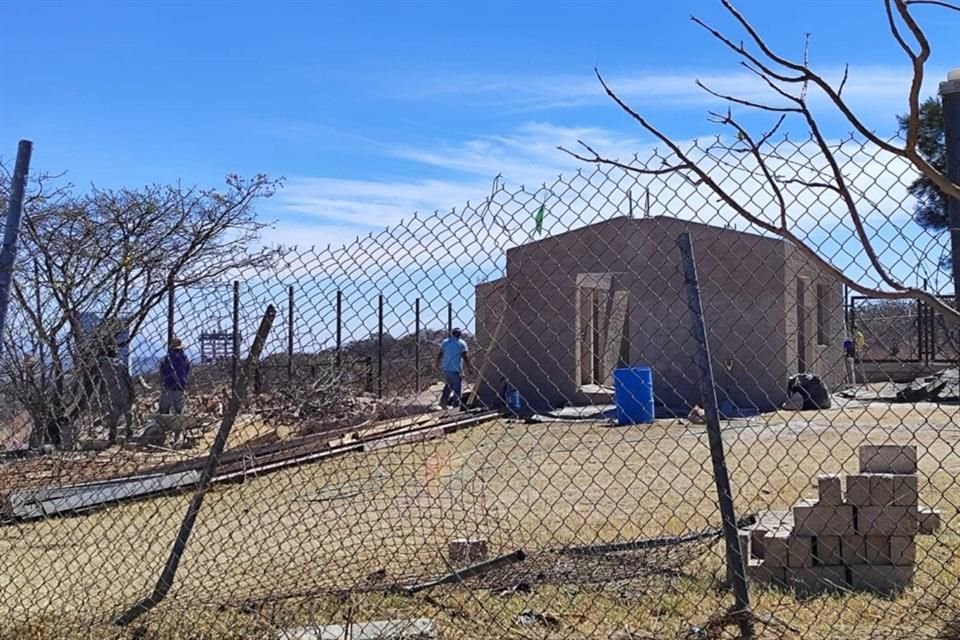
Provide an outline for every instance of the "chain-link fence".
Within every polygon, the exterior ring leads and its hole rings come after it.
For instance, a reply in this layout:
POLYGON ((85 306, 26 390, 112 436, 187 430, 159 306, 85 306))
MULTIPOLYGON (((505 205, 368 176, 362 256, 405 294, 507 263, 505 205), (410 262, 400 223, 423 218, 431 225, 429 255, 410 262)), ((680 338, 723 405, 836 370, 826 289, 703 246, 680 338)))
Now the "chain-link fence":
MULTIPOLYGON (((744 223, 701 184, 675 174, 638 176, 625 167, 590 168, 532 189, 495 181, 489 197, 446 213, 417 217, 342 247, 284 249, 204 284, 175 283, 172 295, 158 297, 134 333, 104 313, 102 297, 69 309, 42 266, 25 266, 20 282, 35 306, 12 309, 5 346, 4 460, 0 466, 0 632, 4 637, 269 638, 720 638, 750 631, 731 594, 728 558, 740 551, 756 637, 918 638, 956 635, 960 542, 953 530, 960 489, 956 456, 958 380, 951 353, 928 359, 916 302, 853 300, 838 275, 789 242, 744 223), (725 546, 717 489, 731 499, 740 543, 725 546), (683 237, 693 245, 696 279, 684 270, 683 237)), ((914 174, 867 143, 851 140, 836 144, 854 200, 865 205, 873 250, 898 279, 912 285, 937 277, 943 241, 912 224, 906 188, 914 174)), ((792 229, 819 254, 858 284, 875 287, 862 246, 832 197, 802 185, 784 185, 792 229)), ((774 198, 744 154, 695 143, 690 149, 729 189, 764 211, 774 198)), ((810 144, 785 140, 766 148, 769 158, 816 173, 810 144)), ((664 160, 656 155, 630 166, 658 167, 664 160)))

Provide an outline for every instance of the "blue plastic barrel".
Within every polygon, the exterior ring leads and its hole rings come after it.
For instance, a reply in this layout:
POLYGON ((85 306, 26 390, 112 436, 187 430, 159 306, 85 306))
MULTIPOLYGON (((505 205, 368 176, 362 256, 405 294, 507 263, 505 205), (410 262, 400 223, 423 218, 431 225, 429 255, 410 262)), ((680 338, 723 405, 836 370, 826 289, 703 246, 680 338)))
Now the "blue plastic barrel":
POLYGON ((638 424, 648 424, 654 422, 654 401, 652 371, 649 367, 616 368, 613 373, 614 387, 614 397, 619 425, 638 424))

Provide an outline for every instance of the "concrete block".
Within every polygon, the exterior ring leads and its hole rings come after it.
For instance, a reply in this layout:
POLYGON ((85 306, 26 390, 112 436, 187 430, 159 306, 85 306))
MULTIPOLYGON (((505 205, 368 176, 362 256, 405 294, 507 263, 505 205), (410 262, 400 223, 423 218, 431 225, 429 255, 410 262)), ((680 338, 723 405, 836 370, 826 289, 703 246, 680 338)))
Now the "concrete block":
POLYGON ((799 535, 808 535, 813 536, 826 535, 841 536, 855 533, 853 506, 847 505, 835 506, 803 503, 794 507, 794 514, 795 522, 794 531, 799 535))
POLYGON ((857 508, 857 526, 859 534, 870 536, 913 536, 919 531, 919 514, 917 508, 900 506, 871 506, 857 508))
POLYGON ((916 562, 916 545, 915 538, 910 536, 894 536, 889 539, 890 549, 890 560, 891 564, 901 566, 914 566, 916 562))
POLYGON ((815 538, 814 547, 814 564, 820 566, 838 566, 843 564, 841 541, 840 536, 819 536, 815 538))
POLYGON ((787 566, 793 568, 803 568, 813 566, 813 537, 791 534, 788 540, 788 561, 787 566))
POLYGON ((846 499, 847 503, 858 507, 863 506, 871 506, 871 474, 849 474, 846 479, 846 499))
POLYGON ((860 473, 867 473, 913 474, 917 473, 917 451, 915 445, 862 445, 859 450, 860 473))
POLYGON ((842 591, 848 589, 846 574, 846 568, 842 566, 816 566, 804 568, 788 569, 787 578, 788 585, 802 595, 814 595, 826 592, 842 591))
POLYGON ((864 537, 864 553, 867 564, 892 564, 890 557, 890 537, 869 535, 864 537))
POLYGON ((894 476, 891 474, 875 474, 870 476, 870 505, 875 506, 892 506, 894 503, 894 476))
POLYGON ((784 567, 774 567, 765 561, 755 560, 751 560, 747 566, 747 577, 750 584, 757 586, 786 588, 786 573, 787 569, 784 567))
POLYGON ((839 475, 822 475, 818 477, 818 502, 820 505, 837 506, 844 504, 844 498, 842 484, 842 477, 839 475))
POLYGON ((768 535, 765 539, 765 555, 764 562, 772 567, 784 567, 788 566, 790 533, 786 531, 776 531, 768 535))
POLYGON ((924 506, 920 506, 918 512, 919 521, 918 526, 919 530, 918 533, 926 535, 931 535, 937 532, 941 526, 942 516, 941 511, 924 506))
POLYGON ((898 506, 917 507, 919 503, 918 477, 912 474, 908 475, 894 475, 894 489, 893 504, 898 506))
POLYGON ((470 564, 482 561, 486 559, 488 554, 488 548, 487 541, 482 539, 471 539, 465 538, 452 540, 448 544, 448 556, 450 563, 455 565, 470 564))
POLYGON ((858 535, 851 535, 841 537, 841 551, 843 564, 848 565, 859 565, 868 563, 866 555, 866 540, 864 536, 858 535))
POLYGON ((850 571, 851 585, 853 589, 885 595, 893 594, 903 590, 912 584, 915 568, 911 566, 881 565, 854 565, 849 567, 850 571))
POLYGON ((744 530, 738 530, 738 538, 740 545, 740 551, 744 561, 752 557, 751 554, 751 547, 752 535, 750 531, 744 530))

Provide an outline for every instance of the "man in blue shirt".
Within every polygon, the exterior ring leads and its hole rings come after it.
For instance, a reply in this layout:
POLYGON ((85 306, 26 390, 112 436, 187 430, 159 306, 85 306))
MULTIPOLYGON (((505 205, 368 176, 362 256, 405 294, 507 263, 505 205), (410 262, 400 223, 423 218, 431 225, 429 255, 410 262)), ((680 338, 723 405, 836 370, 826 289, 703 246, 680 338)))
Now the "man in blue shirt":
POLYGON ((182 342, 175 337, 170 343, 167 356, 160 362, 160 370, 163 387, 163 391, 161 395, 159 413, 164 414, 173 414, 180 415, 184 413, 185 398, 191 367, 189 360, 185 354, 182 342))
POLYGON ((441 343, 437 358, 437 366, 442 370, 445 383, 440 401, 441 407, 462 407, 462 373, 465 367, 468 371, 471 367, 468 352, 468 347, 466 343, 461 337, 462 333, 460 329, 453 329, 450 336, 441 343))

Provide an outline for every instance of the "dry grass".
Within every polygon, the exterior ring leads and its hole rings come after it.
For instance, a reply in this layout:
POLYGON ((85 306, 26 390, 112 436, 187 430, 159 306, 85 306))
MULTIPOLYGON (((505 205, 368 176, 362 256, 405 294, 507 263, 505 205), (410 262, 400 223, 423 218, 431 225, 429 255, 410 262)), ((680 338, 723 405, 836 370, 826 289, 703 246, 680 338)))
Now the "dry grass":
MULTIPOLYGON (((217 489, 209 495, 168 600, 145 619, 145 637, 220 638, 260 636, 285 625, 415 615, 436 617, 448 638, 530 637, 596 638, 627 629, 642 637, 675 637, 693 625, 710 628, 720 638, 736 629, 709 626, 732 602, 718 586, 721 567, 719 543, 676 568, 681 572, 607 584, 590 584, 588 572, 575 584, 549 584, 519 564, 513 577, 533 583, 534 593, 499 596, 487 589, 451 587, 430 591, 431 599, 401 597, 374 590, 332 595, 356 587, 375 588, 367 575, 385 569, 388 584, 445 574, 445 542, 454 537, 477 536, 489 539, 494 554, 521 548, 536 554, 553 547, 684 533, 718 524, 710 458, 703 426, 672 423, 613 429, 594 424, 519 424, 493 423, 431 441, 340 458, 217 489), (518 626, 515 615, 526 608, 549 612, 561 620, 558 629, 518 626), (310 592, 315 596, 270 599, 310 592)), ((724 437, 739 512, 786 507, 801 495, 813 495, 817 473, 856 470, 856 448, 862 443, 917 443, 920 454, 922 500, 944 510, 945 526, 939 536, 923 538, 916 587, 894 600, 852 594, 804 600, 776 591, 754 591, 760 637, 840 638, 937 637, 959 611, 960 541, 952 531, 960 498, 957 407, 872 405, 811 414, 775 414, 727 424, 724 437)), ((124 505, 85 516, 0 528, 0 605, 4 637, 64 638, 66 628, 89 637, 118 637, 104 622, 151 589, 183 515, 189 497, 177 496, 124 505)))

